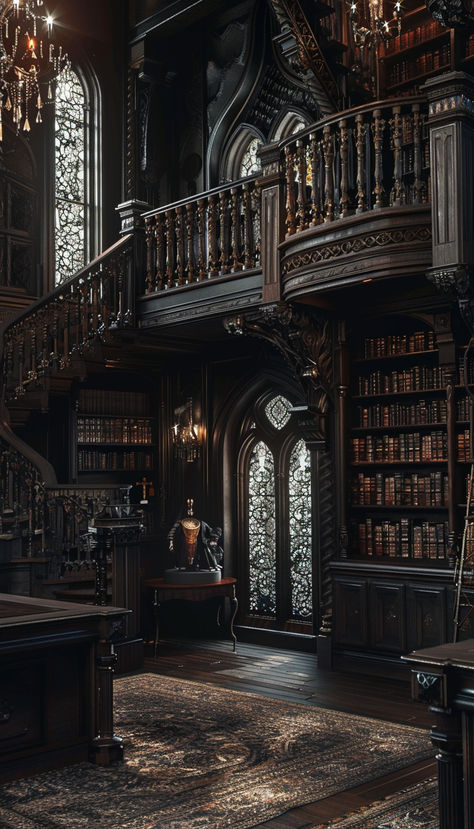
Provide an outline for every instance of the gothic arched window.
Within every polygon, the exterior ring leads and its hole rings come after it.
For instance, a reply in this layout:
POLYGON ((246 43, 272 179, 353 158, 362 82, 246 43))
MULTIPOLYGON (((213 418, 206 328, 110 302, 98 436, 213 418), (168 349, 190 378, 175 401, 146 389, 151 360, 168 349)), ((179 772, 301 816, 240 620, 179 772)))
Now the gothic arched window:
POLYGON ((242 581, 246 594, 243 598, 246 624, 259 626, 266 623, 282 629, 312 621, 312 485, 310 453, 305 444, 295 433, 292 405, 285 396, 278 394, 257 404, 244 434, 240 459, 240 477, 243 482, 242 523, 244 530, 243 546, 246 550, 242 581))
POLYGON ((85 266, 89 260, 99 253, 99 232, 95 215, 98 201, 100 160, 98 156, 98 96, 92 93, 91 86, 80 71, 72 68, 62 74, 58 80, 55 91, 54 126, 54 284, 59 284, 85 266))

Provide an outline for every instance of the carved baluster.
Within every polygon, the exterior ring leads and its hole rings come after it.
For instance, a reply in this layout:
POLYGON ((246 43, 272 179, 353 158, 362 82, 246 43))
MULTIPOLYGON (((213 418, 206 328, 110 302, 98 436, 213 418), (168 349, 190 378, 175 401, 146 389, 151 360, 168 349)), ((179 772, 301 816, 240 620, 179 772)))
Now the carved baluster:
POLYGON ((49 354, 49 365, 55 368, 58 364, 59 359, 58 348, 58 336, 59 316, 58 301, 56 300, 54 304, 53 311, 53 316, 51 332, 52 341, 51 346, 51 350, 49 354))
POLYGON ((174 284, 175 274, 175 221, 174 219, 175 215, 173 210, 167 210, 165 216, 166 214, 166 286, 170 287, 174 284))
POLYGON ((59 365, 61 370, 69 364, 70 334, 70 313, 69 300, 67 296, 62 297, 63 326, 62 330, 63 334, 62 339, 62 353, 60 353, 60 360, 59 365))
POLYGON ((195 281, 196 271, 196 265, 194 249, 195 225, 195 204, 191 202, 186 205, 186 260, 187 282, 191 283, 195 281))
POLYGON ((154 265, 156 256, 155 239, 155 221, 154 217, 147 217, 145 226, 146 240, 146 276, 145 293, 150 293, 155 290, 154 275, 154 265))
POLYGON ((24 394, 24 379, 25 367, 24 363, 25 353, 25 344, 24 335, 20 334, 19 340, 17 344, 18 358, 18 385, 16 389, 16 395, 20 396, 24 394))
POLYGON ((308 228, 308 224, 306 216, 306 183, 307 171, 306 148, 304 142, 299 138, 296 143, 296 157, 298 176, 297 199, 297 217, 298 229, 301 230, 308 228))
POLYGON ((185 281, 185 242, 184 238, 185 228, 184 211, 183 207, 178 207, 176 210, 176 257, 177 285, 182 285, 185 281))
POLYGON ((30 326, 29 363, 28 379, 36 379, 37 375, 36 370, 36 365, 37 355, 36 351, 37 345, 36 329, 35 325, 36 321, 36 316, 35 314, 30 322, 30 326))
POLYGON ((211 278, 218 275, 219 254, 218 249, 218 221, 217 198, 215 195, 210 195, 209 200, 208 231, 209 254, 208 271, 208 276, 211 278))
POLYGON ((262 191, 261 186, 257 183, 255 183, 251 195, 252 226, 253 236, 253 247, 251 253, 252 253, 253 267, 256 267, 261 264, 261 225, 262 203, 262 191))
POLYGON ((373 118, 372 131, 374 146, 374 188, 373 193, 375 197, 374 209, 381 209, 383 206, 383 196, 384 192, 383 181, 383 164, 382 160, 383 132, 385 127, 385 123, 380 108, 373 111, 373 118))
POLYGON ((244 269, 248 269, 253 267, 253 258, 252 254, 253 248, 253 232, 252 209, 252 201, 248 182, 242 186, 243 223, 244 239, 243 245, 244 263, 244 269))
POLYGON ((231 260, 232 258, 231 272, 237 272, 242 270, 242 263, 241 259, 242 247, 241 214, 242 192, 240 188, 231 188, 231 260))
POLYGON ((197 277, 200 282, 207 276, 206 257, 206 203, 204 199, 199 199, 197 202, 197 250, 198 254, 197 267, 197 277))
POLYGON ((323 132, 323 148, 325 167, 325 210, 324 221, 329 222, 334 220, 334 173, 333 169, 334 157, 334 138, 329 125, 325 125, 323 132))
POLYGON ((421 117, 419 104, 412 104, 413 122, 413 171, 414 175, 413 192, 413 203, 418 204, 422 203, 424 199, 424 189, 422 179, 422 161, 421 138, 421 117))
POLYGON ((348 132, 346 119, 342 119, 339 123, 339 142, 341 166, 340 193, 340 217, 342 218, 348 215, 349 211, 349 189, 348 166, 348 132))
POLYGON ((51 315, 51 311, 44 310, 43 314, 42 335, 41 360, 40 366, 43 374, 45 370, 49 365, 49 360, 48 356, 49 352, 49 326, 48 319, 51 315))
POLYGON ((357 204, 356 213, 361 213, 365 211, 366 207, 366 198, 364 177, 365 169, 365 143, 366 126, 363 122, 363 115, 359 114, 355 116, 356 125, 355 132, 357 160, 357 204))
POLYGON ((98 331, 99 323, 99 282, 100 276, 98 272, 95 273, 92 279, 92 315, 92 334, 96 335, 98 331))
POLYGON ((82 288, 81 308, 82 312, 81 317, 81 345, 87 341, 89 336, 90 316, 91 309, 90 288, 90 272, 83 281, 82 288))
POLYGON ((229 208, 229 202, 226 190, 219 193, 219 213, 220 235, 220 270, 222 274, 229 273, 230 257, 229 208))
POLYGON ((402 178, 402 129, 401 106, 394 106, 392 111, 393 117, 390 122, 393 153, 393 185, 391 190, 390 199, 391 206, 399 206, 405 203, 406 199, 405 187, 402 178))
POLYGON ((320 165, 319 148, 316 134, 312 133, 309 137, 310 145, 311 175, 311 226, 317 226, 321 221, 321 216, 319 192, 319 175, 320 165))
POLYGON ((163 289, 163 284, 166 280, 165 269, 165 231, 163 214, 157 214, 155 226, 155 241, 156 261, 155 290, 159 291, 163 289))
POLYGON ((287 236, 295 234, 296 229, 296 210, 295 187, 295 178, 294 157, 289 146, 285 147, 285 162, 286 184, 286 218, 287 236))

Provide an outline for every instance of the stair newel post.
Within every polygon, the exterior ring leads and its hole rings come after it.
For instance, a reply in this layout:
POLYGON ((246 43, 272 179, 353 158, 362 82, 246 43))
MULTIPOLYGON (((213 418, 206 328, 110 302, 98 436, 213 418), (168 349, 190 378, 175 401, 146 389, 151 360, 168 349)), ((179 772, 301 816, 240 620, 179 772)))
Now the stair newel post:
POLYGON ((241 229, 241 212, 242 190, 238 187, 231 188, 231 247, 232 251, 231 258, 232 259, 231 272, 235 273, 242 270, 241 252, 242 248, 241 229))
POLYGON ((363 114, 359 113, 355 118, 356 127, 355 128, 355 138, 357 161, 357 172, 356 176, 357 194, 357 202, 356 213, 359 214, 365 211, 367 202, 364 179, 365 169, 365 141, 366 127, 363 114))
POLYGON ((113 762, 123 760, 123 740, 114 734, 113 709, 113 684, 114 670, 117 660, 117 656, 114 649, 114 643, 123 637, 124 621, 125 610, 119 610, 116 616, 109 615, 100 620, 99 632, 99 639, 96 645, 95 658, 97 668, 96 677, 95 736, 89 747, 89 760, 99 765, 106 766, 113 762))
POLYGON ((385 121, 382 117, 382 113, 381 109, 375 109, 373 113, 372 134, 374 149, 374 188, 373 193, 375 200, 373 205, 374 209, 381 209, 383 206, 383 197, 384 193, 383 180, 383 167, 382 158, 383 136, 385 125, 385 121))
POLYGON ((206 237, 205 233, 206 227, 206 203, 205 199, 199 199, 197 202, 197 252, 198 256, 197 261, 197 275, 198 281, 204 280, 207 274, 206 257, 206 237))
POLYGON ((295 177, 294 156, 290 146, 285 146, 285 165, 286 187, 286 220, 287 236, 293 235, 296 231, 296 205, 295 182, 295 177))
POLYGON ((401 107, 399 105, 392 107, 392 117, 390 121, 391 133, 391 139, 393 154, 393 184, 390 195, 390 202, 391 206, 400 206, 406 202, 406 194, 402 176, 402 147, 403 135, 402 124, 401 107))
POLYGON ((348 168, 348 131, 346 119, 341 119, 339 123, 339 146, 341 167, 340 190, 340 196, 339 215, 342 219, 348 215, 349 207, 349 191, 348 168))
POLYGON ((155 273, 156 249, 156 225, 154 217, 147 217, 145 221, 146 253, 146 274, 145 293, 150 293, 156 290, 155 273))
POLYGON ((325 192, 324 215, 324 222, 330 222, 334 220, 334 136, 330 125, 326 124, 323 130, 323 148, 325 168, 325 192))

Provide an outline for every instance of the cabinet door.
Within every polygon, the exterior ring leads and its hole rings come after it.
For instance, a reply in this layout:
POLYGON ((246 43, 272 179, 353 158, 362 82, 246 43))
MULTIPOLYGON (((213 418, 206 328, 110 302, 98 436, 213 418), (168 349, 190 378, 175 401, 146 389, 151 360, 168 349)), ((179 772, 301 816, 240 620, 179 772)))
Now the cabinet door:
POLYGON ((369 589, 369 616, 371 621, 369 638, 371 647, 376 650, 382 650, 402 653, 406 651, 405 597, 405 590, 404 585, 391 582, 390 583, 372 582, 369 589))
POLYGON ((438 645, 446 642, 451 638, 452 632, 447 630, 447 591, 446 587, 407 585, 407 643, 409 651, 438 645))
POLYGON ((334 632, 336 644, 357 647, 367 647, 367 586, 365 581, 337 579, 334 585, 334 632))

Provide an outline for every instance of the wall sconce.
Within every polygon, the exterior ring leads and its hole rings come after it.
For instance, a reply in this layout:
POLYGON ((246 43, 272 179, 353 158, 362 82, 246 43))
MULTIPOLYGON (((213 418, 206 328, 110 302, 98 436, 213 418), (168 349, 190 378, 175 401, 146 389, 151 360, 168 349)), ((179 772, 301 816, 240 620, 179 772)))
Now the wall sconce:
POLYGON ((192 462, 199 458, 200 454, 201 444, 198 429, 193 421, 193 411, 192 398, 189 397, 185 405, 175 409, 174 413, 176 419, 174 424, 171 428, 175 457, 188 462, 192 462))

